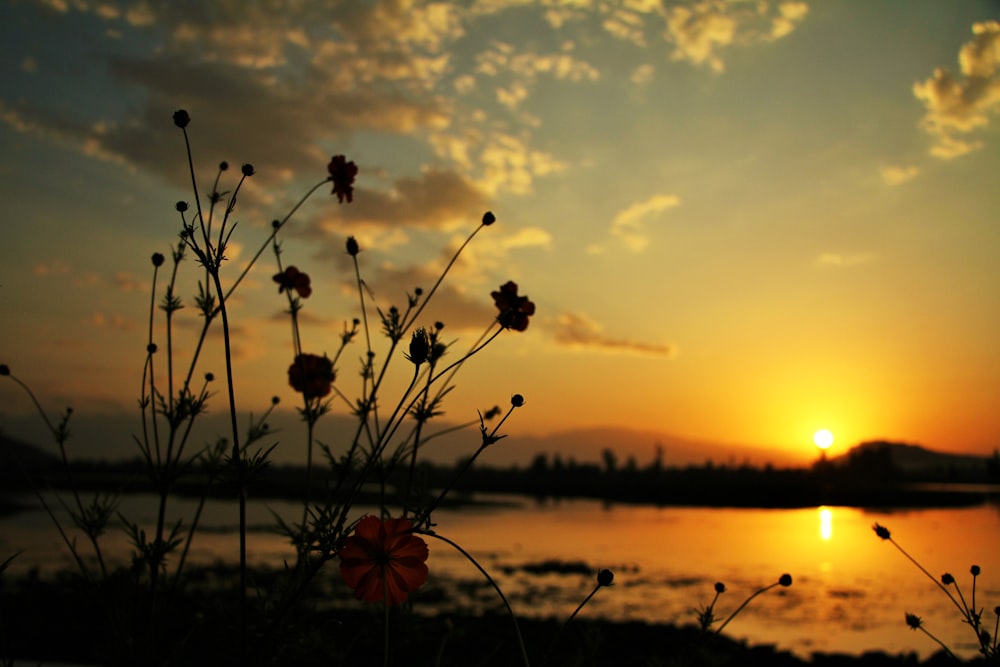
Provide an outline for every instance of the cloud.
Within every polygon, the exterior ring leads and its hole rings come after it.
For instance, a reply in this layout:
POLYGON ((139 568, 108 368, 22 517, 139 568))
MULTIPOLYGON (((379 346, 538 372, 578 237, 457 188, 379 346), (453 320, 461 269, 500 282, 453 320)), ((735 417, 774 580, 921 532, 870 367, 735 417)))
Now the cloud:
POLYGON ((622 8, 615 8, 610 15, 604 19, 602 26, 608 33, 620 39, 631 42, 639 47, 646 47, 646 41, 643 18, 640 13, 622 8))
POLYGON ((1000 113, 1000 21, 974 23, 972 27, 973 39, 962 46, 958 57, 961 76, 957 77, 946 68, 937 68, 929 79, 914 83, 912 88, 914 96, 923 103, 926 110, 920 125, 936 140, 929 153, 943 159, 952 159, 981 148, 984 144, 980 141, 960 137, 989 126, 991 114, 1000 113))
POLYGON ((149 292, 151 286, 149 282, 127 272, 116 272, 113 277, 113 283, 116 288, 122 291, 131 292, 129 291, 149 292))
POLYGON ((486 193, 477 185, 455 171, 432 167, 422 170, 418 176, 407 176, 396 179, 388 190, 379 190, 360 188, 355 191, 354 202, 350 205, 339 206, 331 201, 329 208, 337 208, 336 230, 341 230, 345 219, 362 226, 431 229, 447 231, 462 227, 471 227, 479 221, 488 207, 486 193))
POLYGON ((527 194, 531 192, 534 178, 564 170, 568 165, 547 152, 531 149, 524 139, 511 135, 496 132, 488 140, 479 154, 479 159, 483 166, 483 174, 479 182, 482 188, 491 195, 504 190, 517 194, 527 194))
POLYGON ((34 275, 42 277, 67 275, 72 271, 72 267, 67 263, 60 260, 51 260, 45 263, 40 263, 35 265, 32 270, 34 275))
POLYGON ((519 230, 512 235, 501 239, 500 246, 505 249, 514 248, 539 247, 546 249, 550 249, 552 241, 551 234, 543 229, 535 227, 527 227, 519 230))
POLYGON ((322 174, 325 152, 314 148, 321 140, 342 142, 345 136, 361 130, 402 134, 446 127, 454 113, 444 97, 427 93, 448 67, 445 44, 461 35, 458 10, 447 3, 432 3, 410 8, 404 2, 352 3, 330 6, 305 2, 291 11, 274 6, 223 0, 206 5, 138 4, 123 12, 106 10, 107 3, 77 0, 52 7, 62 13, 91 13, 112 31, 131 30, 131 36, 146 38, 156 49, 148 58, 122 53, 118 46, 105 50, 118 55, 105 56, 109 77, 136 98, 121 117, 97 125, 72 119, 77 106, 47 109, 23 100, 9 100, 0 107, 0 118, 11 127, 100 158, 150 170, 179 185, 186 179, 176 162, 162 157, 177 154, 177 131, 169 121, 172 110, 185 106, 195 118, 190 128, 199 153, 211 164, 223 158, 256 162, 261 180, 275 179, 274 174, 306 174, 310 168, 322 174), (236 145, 249 151, 243 156, 228 155, 236 145), (318 26, 318 30, 303 32, 301 25, 318 26))
POLYGON ((779 39, 793 32, 797 26, 796 24, 804 20, 808 12, 809 8, 807 3, 799 1, 782 2, 778 6, 779 15, 772 19, 771 36, 775 39, 779 39))
POLYGON ((635 68, 630 75, 630 81, 635 84, 639 85, 647 83, 652 80, 655 70, 654 66, 650 64, 644 64, 635 68))
POLYGON ((832 252, 826 252, 819 255, 814 261, 815 265, 821 268, 847 268, 870 263, 876 258, 870 253, 862 253, 844 254, 832 252))
POLYGON ((612 221, 611 234, 621 239, 629 249, 635 252, 641 252, 648 244, 648 239, 642 232, 645 224, 662 212, 680 205, 681 201, 679 197, 675 195, 657 194, 644 201, 636 203, 617 213, 612 221))
POLYGON ((110 328, 125 331, 130 331, 136 326, 132 321, 125 317, 117 314, 107 315, 101 312, 94 312, 88 322, 92 327, 101 329, 110 328))
POLYGON ((725 13, 724 6, 713 2, 702 2, 691 6, 675 6, 669 11, 667 25, 668 33, 676 45, 671 57, 676 60, 687 60, 697 65, 706 64, 714 71, 721 72, 725 69, 723 62, 716 52, 718 48, 732 44, 736 30, 736 20, 725 13))
POLYGON ((918 167, 912 166, 884 166, 880 168, 880 174, 884 183, 889 186, 897 186, 907 182, 919 175, 920 171, 918 167))
MULTIPOLYGON (((437 289, 415 326, 429 326, 438 320, 446 325, 445 332, 470 330, 482 331, 495 319, 497 312, 489 293, 496 288, 473 280, 457 279, 463 268, 458 266, 437 289)), ((416 287, 422 288, 425 299, 430 295, 430 291, 440 275, 439 267, 423 265, 403 267, 380 265, 367 272, 365 281, 372 288, 376 304, 385 311, 393 304, 405 312, 407 294, 413 294, 416 287)))
POLYGON ((793 1, 770 4, 766 2, 752 3, 726 2, 722 0, 702 0, 689 5, 676 5, 667 11, 666 38, 675 45, 670 59, 706 66, 718 73, 725 71, 725 64, 720 54, 725 49, 734 45, 746 46, 774 41, 792 33, 808 14, 808 5, 804 2, 793 1))
POLYGON ((558 316, 554 331, 555 342, 562 346, 611 352, 623 352, 647 355, 664 356, 673 359, 677 353, 677 347, 669 343, 648 343, 613 337, 605 335, 601 326, 583 314, 575 313, 563 313, 558 316))

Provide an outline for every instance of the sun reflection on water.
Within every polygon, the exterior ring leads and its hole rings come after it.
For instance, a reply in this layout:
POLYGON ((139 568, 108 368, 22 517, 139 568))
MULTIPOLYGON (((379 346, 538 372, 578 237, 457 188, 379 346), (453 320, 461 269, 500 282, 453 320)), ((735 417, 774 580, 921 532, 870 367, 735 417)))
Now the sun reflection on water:
POLYGON ((819 529, 820 537, 823 541, 831 541, 833 534, 833 513, 830 508, 821 506, 818 510, 819 515, 820 527, 819 529))

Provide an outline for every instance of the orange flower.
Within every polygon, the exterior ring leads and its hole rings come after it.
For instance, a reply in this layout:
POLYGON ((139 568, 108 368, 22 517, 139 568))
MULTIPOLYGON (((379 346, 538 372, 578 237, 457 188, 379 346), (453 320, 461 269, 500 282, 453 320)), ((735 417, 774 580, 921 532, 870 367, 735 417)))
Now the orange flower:
POLYGON ((521 296, 517 295, 518 287, 513 281, 509 281, 500 287, 498 291, 490 292, 499 311, 498 320, 503 327, 519 331, 525 331, 529 322, 529 317, 535 313, 535 304, 529 300, 527 296, 521 296))
POLYGON ((354 180, 358 172, 358 168, 353 161, 348 162, 344 155, 334 155, 328 165, 329 178, 333 183, 333 187, 332 194, 338 195, 338 202, 343 203, 345 196, 349 204, 353 199, 353 186, 354 180))
POLYGON ((294 266, 288 266, 283 272, 273 275, 273 281, 279 284, 279 293, 289 290, 290 291, 294 289, 303 298, 307 298, 312 294, 310 275, 300 271, 294 266))
POLYGON ((412 523, 407 519, 387 519, 383 521, 376 516, 368 515, 361 519, 351 536, 347 537, 339 552, 341 574, 346 584, 355 590, 355 598, 369 602, 385 601, 392 606, 403 602, 426 581, 428 570, 425 562, 428 556, 428 548, 423 539, 412 534, 412 523))
POLYGON ((297 391, 302 393, 306 399, 326 397, 331 391, 335 376, 332 361, 327 357, 304 353, 297 356, 288 370, 289 382, 291 387, 297 391))

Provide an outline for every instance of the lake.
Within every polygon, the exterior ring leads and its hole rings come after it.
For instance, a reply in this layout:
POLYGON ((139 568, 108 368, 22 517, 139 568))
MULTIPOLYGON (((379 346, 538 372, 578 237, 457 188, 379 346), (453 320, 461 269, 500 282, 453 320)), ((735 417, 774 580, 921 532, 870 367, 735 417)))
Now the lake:
MULTIPOLYGON (((567 617, 593 587, 598 567, 615 571, 615 586, 601 590, 582 612, 583 616, 693 624, 695 608, 710 603, 718 580, 728 588, 716 606, 717 616, 727 617, 748 595, 787 572, 795 579, 791 588, 776 588, 755 599, 726 629, 725 634, 757 644, 770 643, 805 657, 816 651, 859 654, 865 651, 914 652, 925 658, 938 647, 928 638, 905 627, 904 612, 918 614, 928 629, 960 655, 970 658, 976 654, 972 633, 940 590, 891 545, 872 533, 875 521, 890 528, 894 539, 933 574, 953 573, 967 598, 971 593, 970 565, 981 566, 976 599, 991 627, 1000 597, 1000 506, 992 503, 970 508, 875 511, 844 507, 770 510, 634 506, 583 500, 538 501, 520 496, 495 496, 508 504, 436 511, 437 532, 462 545, 493 575, 519 615, 567 617), (554 560, 584 563, 592 572, 533 572, 522 567, 554 560)), ((0 559, 23 550, 10 567, 14 574, 36 566, 46 573, 72 564, 45 512, 30 510, 0 518, 0 559)), ((483 579, 473 566, 448 544, 430 538, 429 587, 443 587, 463 610, 499 606, 496 595, 478 585, 483 579)), ((271 510, 292 521, 301 517, 301 504, 286 501, 252 502, 248 519, 255 528, 248 541, 252 564, 278 565, 295 554, 282 537, 267 531, 273 523, 271 510)), ((191 556, 198 561, 237 560, 237 537, 231 528, 236 516, 235 503, 215 501, 207 506, 202 525, 210 530, 196 537, 191 556)), ((132 521, 152 526, 156 500, 149 495, 124 496, 120 509, 132 521)), ((127 554, 125 536, 113 529, 104 541, 106 553, 127 554)), ((191 516, 195 502, 183 499, 173 502, 176 516, 191 516)))

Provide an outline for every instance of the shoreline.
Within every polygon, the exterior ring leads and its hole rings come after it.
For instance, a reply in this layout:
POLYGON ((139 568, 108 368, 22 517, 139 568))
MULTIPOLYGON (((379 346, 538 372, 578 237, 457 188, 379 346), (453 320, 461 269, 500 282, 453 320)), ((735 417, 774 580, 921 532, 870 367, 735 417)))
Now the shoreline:
MULTIPOLYGON (((702 631, 694 625, 579 618, 566 627, 557 619, 524 617, 516 620, 532 665, 562 666, 607 665, 615 667, 765 665, 777 667, 932 667, 956 663, 942 651, 920 660, 916 652, 892 654, 878 650, 854 654, 815 652, 807 659, 771 644, 759 644, 702 631)), ((79 583, 66 580, 49 584, 8 579, 2 581, 3 645, 9 653, 0 658, 17 658, 16 664, 49 665, 125 665, 136 658, 119 655, 124 646, 113 646, 113 630, 106 624, 101 611, 85 613, 84 605, 96 602, 79 583)), ((251 654, 263 659, 250 664, 382 666, 382 614, 380 605, 324 608, 312 597, 281 622, 270 625, 262 615, 251 620, 251 654)), ((405 608, 392 608, 390 664, 465 667, 470 664, 499 667, 524 664, 510 616, 503 613, 416 613, 405 608)), ((185 645, 172 644, 158 664, 218 667, 240 664, 231 648, 238 635, 232 618, 224 612, 233 594, 217 587, 195 588, 181 596, 165 596, 164 608, 172 617, 161 628, 168 638, 181 630, 185 645)), ((434 607, 418 601, 420 607, 434 607)))

